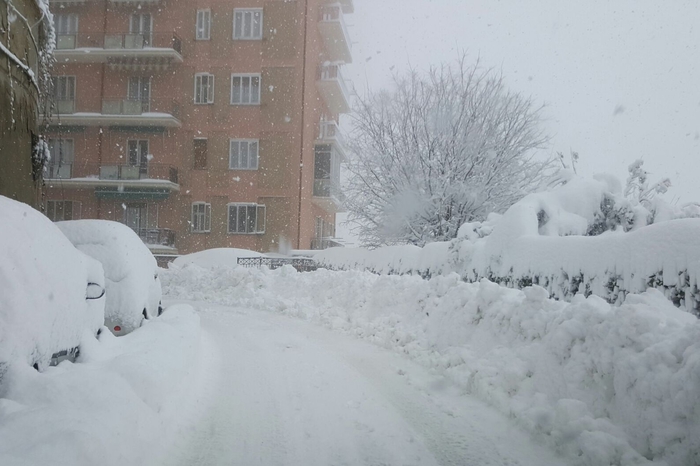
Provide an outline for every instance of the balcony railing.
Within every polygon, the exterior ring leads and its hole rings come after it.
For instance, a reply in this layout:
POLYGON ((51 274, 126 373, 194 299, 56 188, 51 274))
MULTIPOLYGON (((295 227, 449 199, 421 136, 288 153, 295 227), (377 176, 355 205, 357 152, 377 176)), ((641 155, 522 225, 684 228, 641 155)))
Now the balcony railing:
POLYGON ((78 163, 50 164, 47 168, 44 178, 48 180, 53 179, 87 179, 111 181, 116 180, 130 181, 139 180, 163 180, 178 184, 178 168, 164 164, 150 163, 142 165, 107 164, 78 163))
POLYGON ((344 145, 344 140, 338 124, 334 121, 321 121, 320 125, 319 136, 319 140, 330 141, 334 141, 341 145, 344 145))
POLYGON ((154 49, 171 49, 181 54, 182 47, 182 41, 178 35, 170 32, 168 33, 152 33, 148 34, 130 33, 94 33, 60 34, 56 36, 56 50, 86 49, 127 50, 154 49))
POLYGON ((326 43, 326 47, 333 60, 334 58, 348 63, 352 61, 351 52, 351 38, 344 17, 343 7, 340 3, 322 6, 320 10, 320 31, 326 43))
POLYGON ((343 247, 343 245, 335 240, 335 238, 326 237, 322 238, 313 238, 311 242, 311 250, 323 250, 335 247, 343 247))
POLYGON ((349 111, 350 97, 350 93, 341 70, 341 65, 335 64, 326 64, 319 67, 317 75, 321 91, 329 106, 338 113, 344 113, 349 111))
POLYGON ((176 235, 175 231, 169 229, 153 228, 139 228, 136 232, 143 242, 149 245, 157 245, 161 246, 174 247, 176 235))
POLYGON ((76 112, 75 100, 55 100, 55 112, 58 114, 72 114, 76 112))
POLYGON ((126 115, 137 116, 152 113, 161 113, 171 115, 178 119, 180 115, 180 102, 172 98, 158 99, 131 99, 115 97, 102 100, 102 115, 126 115))
POLYGON ((340 201, 344 200, 343 199, 343 195, 340 188, 339 184, 335 180, 329 179, 314 179, 314 185, 313 194, 315 197, 334 198, 340 201))

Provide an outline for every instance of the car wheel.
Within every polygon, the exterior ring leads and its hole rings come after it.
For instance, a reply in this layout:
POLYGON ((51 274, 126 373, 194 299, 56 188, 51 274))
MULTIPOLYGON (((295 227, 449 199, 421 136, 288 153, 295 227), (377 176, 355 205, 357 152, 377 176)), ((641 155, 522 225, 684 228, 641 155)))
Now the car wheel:
POLYGON ((162 315, 163 312, 162 301, 159 301, 158 310, 158 316, 162 315))
POLYGON ((147 314, 147 310, 145 307, 142 312, 144 319, 147 320, 149 319, 148 312, 147 314))

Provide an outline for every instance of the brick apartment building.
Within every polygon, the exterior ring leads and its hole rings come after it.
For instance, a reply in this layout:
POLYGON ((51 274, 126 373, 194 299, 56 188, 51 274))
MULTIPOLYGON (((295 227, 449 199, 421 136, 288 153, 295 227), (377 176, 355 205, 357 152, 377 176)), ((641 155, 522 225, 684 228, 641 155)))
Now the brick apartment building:
POLYGON ((52 219, 100 218, 124 222, 138 233, 155 253, 188 253, 215 247, 233 247, 274 252, 285 248, 318 249, 334 245, 335 215, 340 205, 339 174, 343 151, 337 124, 339 116, 349 110, 349 94, 341 73, 342 64, 351 62, 351 45, 343 15, 354 12, 352 0, 333 2, 324 0, 51 0, 57 35, 56 65, 54 69, 54 109, 48 134, 52 158, 46 177, 46 214, 52 219))

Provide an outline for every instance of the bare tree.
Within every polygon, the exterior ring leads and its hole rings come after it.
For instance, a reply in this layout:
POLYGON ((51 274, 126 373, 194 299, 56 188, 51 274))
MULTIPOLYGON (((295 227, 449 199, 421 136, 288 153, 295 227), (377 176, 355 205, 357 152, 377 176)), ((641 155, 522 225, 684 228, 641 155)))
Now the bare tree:
POLYGON ((360 100, 355 113, 353 134, 349 146, 351 157, 347 165, 351 175, 346 188, 349 220, 358 225, 359 240, 370 246, 406 243, 419 245, 454 238, 460 225, 467 222, 482 220, 491 212, 502 212, 524 195, 540 186, 547 175, 552 160, 538 161, 534 159, 534 150, 540 148, 548 141, 539 127, 541 107, 535 107, 531 100, 506 89, 502 75, 476 64, 468 65, 463 55, 455 65, 432 69, 424 76, 412 71, 405 76, 394 76, 394 90, 371 94, 360 100))

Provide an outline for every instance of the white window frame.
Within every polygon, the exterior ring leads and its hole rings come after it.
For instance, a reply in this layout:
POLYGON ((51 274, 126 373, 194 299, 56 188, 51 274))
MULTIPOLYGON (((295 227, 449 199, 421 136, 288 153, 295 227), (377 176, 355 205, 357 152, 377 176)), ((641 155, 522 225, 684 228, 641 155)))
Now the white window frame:
POLYGON ((259 139, 229 139, 229 170, 246 170, 251 171, 258 170, 259 164, 259 158, 260 144, 259 139), (242 150, 241 149, 244 145, 246 149, 246 163, 244 167, 241 161, 242 150), (255 146, 255 152, 251 162, 251 146, 255 146), (234 164, 234 148, 237 148, 237 159, 234 164))
POLYGON ((231 105, 239 105, 260 106, 261 94, 262 82, 260 73, 231 73, 231 83, 230 81, 231 90, 230 101, 231 105), (235 93, 234 92, 234 79, 240 79, 241 84, 237 94, 237 101, 234 100, 235 93), (253 78, 257 78, 258 81, 257 92, 254 98, 253 94, 253 78), (245 80, 248 80, 248 97, 247 101, 244 101, 245 80))
POLYGON ((264 19, 263 8, 234 8, 233 21, 233 40, 262 40, 263 36, 264 19), (260 19, 259 30, 255 32, 253 25, 254 15, 259 13, 260 19), (247 18, 249 18, 250 24, 249 31, 246 31, 245 22, 247 18), (237 26, 237 20, 240 16, 239 26, 237 26))
POLYGON ((196 14, 195 35, 195 40, 199 40, 203 41, 211 39, 211 9, 198 9, 196 14))
POLYGON ((82 204, 80 201, 64 200, 47 200, 46 216, 53 222, 68 220, 77 220, 82 218, 82 204), (65 215, 65 204, 70 202, 71 206, 71 218, 66 220, 65 215), (56 208, 58 204, 63 204, 62 212, 64 213, 63 218, 56 218, 56 208), (49 215, 52 210, 53 212, 53 218, 49 215), (49 206, 53 204, 53 209, 49 206))
POLYGON ((77 92, 77 80, 76 76, 72 75, 61 75, 59 76, 52 76, 52 83, 54 96, 56 100, 65 101, 75 101, 77 92), (72 94, 72 96, 67 95, 63 97, 72 97, 70 98, 60 99, 57 90, 59 86, 66 91, 69 89, 68 83, 72 81, 72 92, 65 92, 65 94, 72 94))
POLYGON ((227 233, 231 235, 251 235, 264 234, 266 225, 266 206, 264 205, 253 203, 231 203, 227 205, 227 233), (245 223, 245 231, 238 231, 236 226, 236 230, 232 232, 231 219, 231 208, 237 208, 236 220, 240 214, 240 208, 246 208, 246 219, 247 217, 247 209, 251 207, 255 209, 256 216, 253 228, 254 231, 249 231, 247 220, 245 223), (260 222, 261 214, 262 212, 262 222, 260 222))
POLYGON ((204 202, 193 202, 191 209, 191 232, 196 233, 211 233, 211 204, 204 202), (203 207, 203 212, 197 210, 201 207, 203 207))
POLYGON ((54 13, 54 25, 56 32, 56 36, 65 35, 74 35, 78 34, 79 28, 79 15, 75 13, 54 13))
POLYGON ((210 73, 202 72, 204 73, 196 73, 194 81, 194 89, 193 100, 196 105, 209 105, 214 103, 215 81, 215 76, 210 73), (206 101, 201 101, 201 95, 204 93, 200 91, 200 101, 197 100, 199 88, 203 89, 202 84, 205 76, 209 82, 207 88, 211 91, 207 92, 206 101))

